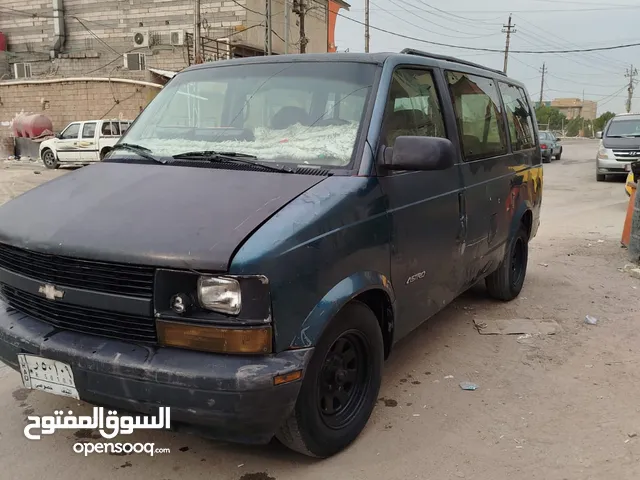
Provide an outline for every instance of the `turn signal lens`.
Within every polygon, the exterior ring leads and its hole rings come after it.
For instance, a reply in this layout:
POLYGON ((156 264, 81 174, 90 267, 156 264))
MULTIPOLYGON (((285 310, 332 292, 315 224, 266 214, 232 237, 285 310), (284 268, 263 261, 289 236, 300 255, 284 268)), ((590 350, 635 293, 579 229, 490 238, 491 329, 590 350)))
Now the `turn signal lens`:
POLYGON ((159 341, 161 345, 215 353, 240 354, 266 354, 272 352, 272 330, 270 326, 257 328, 223 328, 212 326, 204 326, 158 320, 156 322, 159 341))

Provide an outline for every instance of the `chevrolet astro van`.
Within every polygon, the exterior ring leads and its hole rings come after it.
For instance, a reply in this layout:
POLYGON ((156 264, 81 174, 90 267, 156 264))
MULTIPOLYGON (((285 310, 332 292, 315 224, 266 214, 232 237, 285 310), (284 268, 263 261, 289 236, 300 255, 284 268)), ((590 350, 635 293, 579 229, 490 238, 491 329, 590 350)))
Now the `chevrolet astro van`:
POLYGON ((222 61, 194 66, 176 75, 146 108, 103 161, 48 182, 0 207, 0 360, 19 371, 25 386, 131 412, 153 413, 170 406, 173 427, 196 427, 221 440, 258 444, 275 437, 294 450, 315 457, 329 457, 352 443, 366 425, 378 397, 384 361, 400 340, 474 284, 484 280, 489 295, 501 301, 514 300, 524 286, 529 244, 539 228, 542 193, 542 164, 535 116, 525 86, 499 72, 465 61, 408 49, 401 53, 284 55, 222 61))

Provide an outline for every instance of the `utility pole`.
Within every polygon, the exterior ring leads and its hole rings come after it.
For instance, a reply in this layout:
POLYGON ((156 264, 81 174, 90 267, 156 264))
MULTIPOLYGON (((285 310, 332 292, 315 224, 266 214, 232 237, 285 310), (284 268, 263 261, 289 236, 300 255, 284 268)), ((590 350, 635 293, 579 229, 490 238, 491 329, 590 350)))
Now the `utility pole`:
POLYGON ((266 0, 265 11, 266 20, 265 25, 265 55, 272 55, 272 0, 266 0))
POLYGON ((284 41, 285 45, 284 48, 285 54, 289 54, 290 32, 290 9, 289 0, 284 0, 284 18, 285 24, 284 37, 284 41))
POLYGON ((306 4, 307 0, 293 0, 293 7, 292 11, 299 16, 300 45, 300 53, 306 53, 306 47, 308 43, 308 39, 305 32, 305 17, 307 9, 306 4))
POLYGON ((194 63, 197 64, 202 63, 201 50, 201 22, 200 15, 201 11, 200 4, 200 0, 194 0, 194 63))
POLYGON ((634 77, 638 76, 638 70, 633 68, 633 63, 630 68, 625 75, 626 78, 629 78, 628 93, 628 98, 626 104, 626 112, 629 113, 631 112, 632 104, 632 100, 636 81, 634 77))
POLYGON ((370 48, 370 0, 365 0, 365 52, 369 54, 370 48))
POLYGON ((503 25, 503 29, 502 32, 507 34, 506 39, 504 59, 504 66, 503 70, 505 74, 507 73, 508 59, 510 44, 510 38, 512 33, 516 34, 515 25, 516 24, 512 24, 512 14, 509 14, 508 25, 503 25))
POLYGON ((543 63, 543 65, 540 71, 542 75, 541 78, 540 97, 539 104, 540 108, 543 104, 544 82, 545 74, 547 73, 546 64, 547 63, 543 63))

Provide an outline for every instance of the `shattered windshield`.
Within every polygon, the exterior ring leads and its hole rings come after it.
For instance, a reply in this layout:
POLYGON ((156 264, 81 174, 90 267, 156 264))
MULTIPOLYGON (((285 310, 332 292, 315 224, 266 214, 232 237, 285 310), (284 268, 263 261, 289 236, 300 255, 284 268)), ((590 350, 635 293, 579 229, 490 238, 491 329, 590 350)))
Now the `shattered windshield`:
POLYGON ((148 149, 151 156, 166 158, 186 152, 221 152, 255 156, 259 161, 316 165, 337 168, 349 166, 377 66, 371 64, 338 62, 274 62, 270 63, 213 67, 185 72, 178 75, 166 86, 143 112, 122 138, 120 142, 148 149))

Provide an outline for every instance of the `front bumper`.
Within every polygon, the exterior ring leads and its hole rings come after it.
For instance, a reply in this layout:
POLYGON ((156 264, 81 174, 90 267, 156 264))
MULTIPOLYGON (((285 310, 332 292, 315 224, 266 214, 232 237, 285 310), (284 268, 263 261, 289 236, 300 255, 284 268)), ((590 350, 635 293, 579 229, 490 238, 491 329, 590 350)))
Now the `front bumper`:
POLYGON ((172 427, 178 430, 191 430, 219 440, 253 444, 267 443, 293 409, 301 385, 300 381, 274 387, 273 376, 305 369, 314 349, 304 349, 266 356, 236 356, 204 353, 172 348, 152 348, 90 335, 58 330, 51 326, 10 309, 0 300, 0 360, 18 371, 17 353, 28 353, 67 363, 72 366, 77 389, 82 400, 93 404, 116 408, 126 411, 155 414, 160 406, 171 407, 172 427))
POLYGON ((597 173, 609 175, 614 175, 627 176, 630 170, 626 170, 628 164, 633 163, 633 161, 620 161, 613 159, 601 159, 597 158, 596 163, 597 173))

